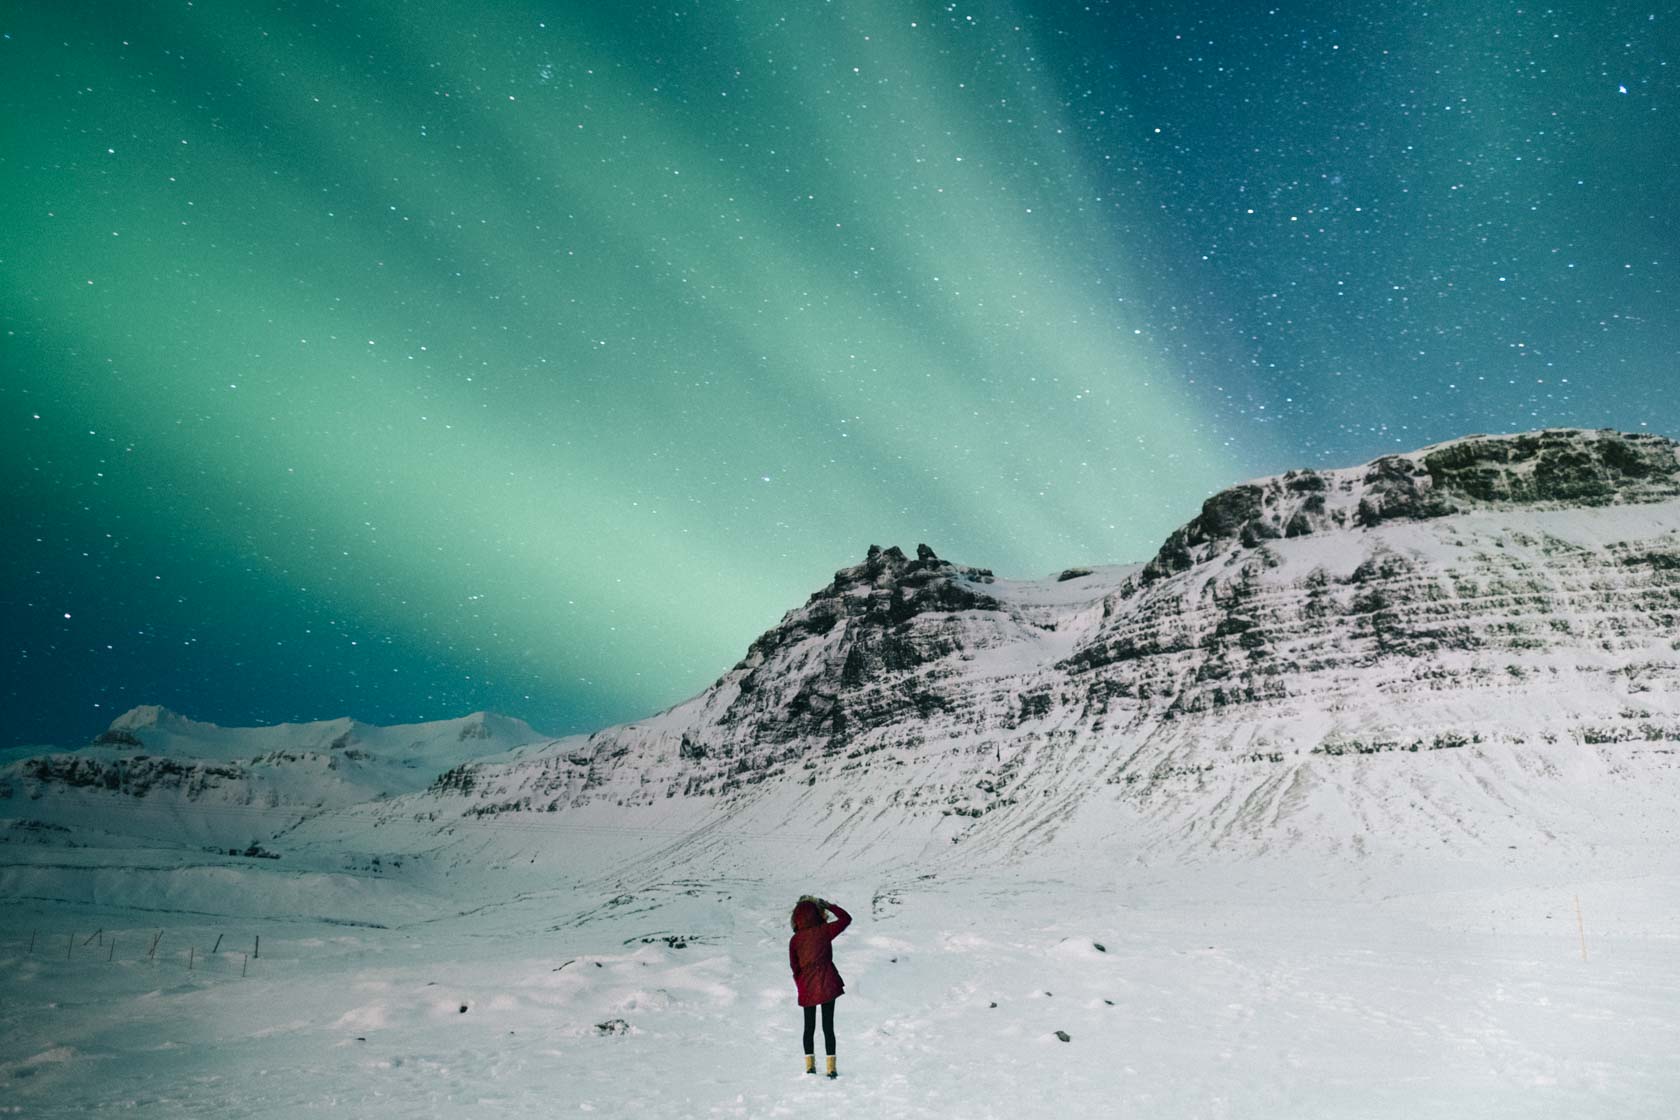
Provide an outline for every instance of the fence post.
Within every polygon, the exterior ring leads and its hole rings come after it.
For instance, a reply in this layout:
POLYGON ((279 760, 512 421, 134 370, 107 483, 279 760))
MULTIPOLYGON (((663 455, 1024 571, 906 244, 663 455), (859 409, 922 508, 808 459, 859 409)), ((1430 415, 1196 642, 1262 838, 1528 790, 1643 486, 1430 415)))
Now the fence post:
POLYGON ((110 947, 108 955, 108 962, 114 960, 114 951, 117 940, 116 936, 114 934, 110 947))
POLYGON ((1584 920, 1578 895, 1574 897, 1575 908, 1577 916, 1582 960, 1588 960, 1584 928, 1584 920))
POLYGON ((67 946, 67 959, 70 959, 73 950, 74 940, 74 933, 72 932, 70 936, 68 945, 67 946))
POLYGON ((192 971, 194 967, 194 963, 195 947, 191 946, 189 948, 189 971, 192 971))
POLYGON ((241 973, 242 977, 246 976, 246 971, 248 968, 249 959, 249 954, 244 954, 244 960, 242 964, 242 971, 241 973))
POLYGON ((252 955, 253 959, 260 958, 260 934, 255 937, 254 951, 252 955))
POLYGON ((224 935, 219 934, 212 950, 213 955, 218 953, 220 944, 224 935))
POLYGON ((38 931, 32 931, 30 943, 28 952, 32 954, 38 931))
POLYGON ((153 942, 148 952, 148 959, 155 959, 155 953, 159 942, 160 942, 163 931, 160 929, 155 937, 153 942))

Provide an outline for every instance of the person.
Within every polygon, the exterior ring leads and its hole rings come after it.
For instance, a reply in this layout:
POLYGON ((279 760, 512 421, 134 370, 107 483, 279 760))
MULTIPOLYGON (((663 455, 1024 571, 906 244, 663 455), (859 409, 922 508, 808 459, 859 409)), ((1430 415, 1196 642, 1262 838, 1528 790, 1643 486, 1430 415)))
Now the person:
POLYGON ((852 919, 846 911, 836 904, 810 896, 802 896, 793 909, 790 922, 794 931, 789 943, 789 960, 796 986, 799 1006, 803 1009, 803 1042, 806 1074, 816 1073, 813 1048, 816 1013, 821 1008, 826 1055, 826 1072, 830 1080, 837 1077, 834 1020, 835 1001, 844 991, 844 983, 832 960, 832 941, 850 925, 852 919), (835 921, 825 921, 825 912, 833 914, 835 921))

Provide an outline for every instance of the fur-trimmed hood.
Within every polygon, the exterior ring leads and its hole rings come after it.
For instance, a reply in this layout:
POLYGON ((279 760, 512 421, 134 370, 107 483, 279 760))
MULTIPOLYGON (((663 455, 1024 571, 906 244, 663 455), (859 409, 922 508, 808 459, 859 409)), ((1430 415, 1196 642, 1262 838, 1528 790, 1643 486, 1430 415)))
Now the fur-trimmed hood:
POLYGON ((791 916, 792 929, 796 932, 820 926, 824 923, 822 908, 815 901, 805 897, 799 901, 793 909, 791 916))

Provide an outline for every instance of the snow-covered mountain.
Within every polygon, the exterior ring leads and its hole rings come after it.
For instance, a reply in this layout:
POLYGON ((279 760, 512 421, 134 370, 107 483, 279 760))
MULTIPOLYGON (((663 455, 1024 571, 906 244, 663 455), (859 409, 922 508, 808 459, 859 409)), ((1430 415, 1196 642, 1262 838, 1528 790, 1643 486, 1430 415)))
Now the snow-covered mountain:
POLYGON ((12 765, 2 776, 9 814, 54 822, 78 792, 105 787, 106 803, 149 804, 167 784, 180 820, 214 788, 232 799, 325 809, 274 821, 274 847, 330 862, 336 853, 428 853, 433 866, 564 867, 585 842, 591 855, 746 869, 763 861, 909 863, 1193 859, 1308 849, 1351 859, 1436 853, 1515 859, 1539 845, 1576 855, 1672 835, 1680 820, 1680 708, 1680 463, 1675 442, 1651 435, 1565 430, 1461 439, 1343 470, 1292 471, 1217 493, 1143 565, 1069 569, 1039 581, 1010 581, 918 551, 873 548, 752 644, 745 657, 700 695, 646 720, 556 741, 494 716, 390 730, 335 723, 226 732, 145 708, 117 720, 99 748, 12 765))
POLYGON ((1675 442, 1650 435, 1568 430, 1461 439, 1344 470, 1293 471, 1219 492, 1144 565, 1068 570, 1041 581, 1010 581, 918 551, 875 548, 753 643, 745 658, 699 696, 648 719, 452 768, 421 794, 305 821, 288 840, 328 848, 380 826, 414 846, 471 821, 509 864, 555 852, 557 837, 656 855, 676 865, 743 865, 766 857, 741 837, 778 837, 774 859, 882 864, 1035 860, 1242 857, 1303 847, 1350 858, 1439 852, 1514 859, 1540 845, 1577 854, 1672 834, 1679 821, 1680 469, 1675 442))
POLYGON ((0 814, 41 827, 218 847, 261 847, 261 841, 307 814, 422 790, 441 772, 464 761, 547 740, 523 721, 485 712, 438 722, 382 727, 347 719, 247 728, 226 728, 188 718, 151 704, 123 713, 92 744, 77 750, 39 753, 0 768, 0 814))
MULTIPOLYGON (((433 771, 439 765, 449 765, 467 752, 482 754, 526 744, 545 738, 521 720, 489 712, 479 712, 457 719, 384 727, 345 718, 299 724, 284 723, 265 727, 227 728, 186 718, 159 706, 147 705, 133 709, 114 720, 96 743, 139 748, 153 754, 186 755, 209 759, 244 759, 279 752, 341 753, 345 758, 394 767, 396 772, 433 771)), ((398 785, 409 784, 397 778, 398 785)))

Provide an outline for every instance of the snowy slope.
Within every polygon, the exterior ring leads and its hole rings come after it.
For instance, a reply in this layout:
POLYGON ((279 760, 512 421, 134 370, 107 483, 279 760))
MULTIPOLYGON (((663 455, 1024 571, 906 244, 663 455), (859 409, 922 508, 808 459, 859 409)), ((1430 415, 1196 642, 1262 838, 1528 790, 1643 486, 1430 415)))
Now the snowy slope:
POLYGON ((1550 1120, 1570 1117, 1663 1120, 1680 1094, 1680 968, 1675 951, 1675 880, 1562 880, 1519 888, 1406 890, 1372 902, 1322 897, 1279 874, 1241 891, 1186 873, 1098 886, 992 872, 921 880, 888 903, 868 876, 647 881, 609 890, 556 890, 492 910, 379 929, 307 922, 39 907, 28 900, 0 910, 0 1101, 26 1116, 264 1117, 599 1116, 657 1120, 833 1114, 896 1118, 1134 1116, 1174 1120, 1550 1120), (833 948, 849 991, 838 1002, 839 1080, 802 1075, 798 1015, 786 966, 787 908, 799 889, 817 887, 858 917, 833 948), (1589 959, 1580 958, 1574 897, 1584 902, 1589 959))

